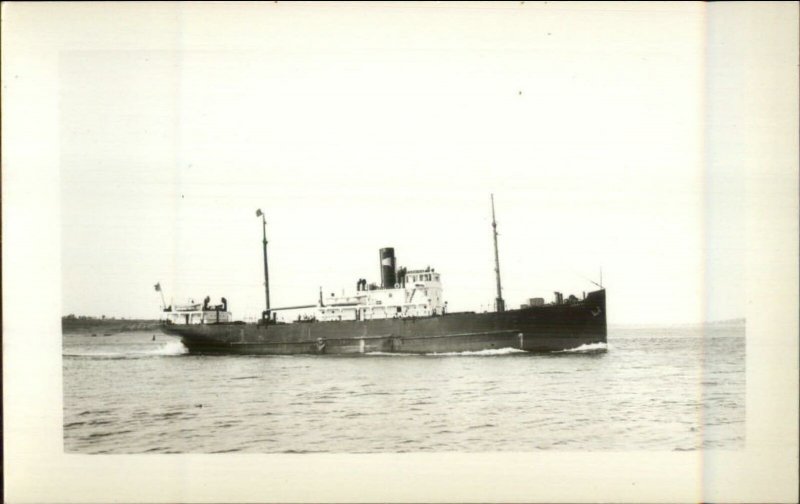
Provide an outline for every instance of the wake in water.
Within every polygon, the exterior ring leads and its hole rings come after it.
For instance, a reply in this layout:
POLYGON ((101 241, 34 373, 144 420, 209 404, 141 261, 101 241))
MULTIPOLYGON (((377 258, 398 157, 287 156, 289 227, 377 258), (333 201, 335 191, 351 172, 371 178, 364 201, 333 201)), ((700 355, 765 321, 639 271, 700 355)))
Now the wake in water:
POLYGON ((65 349, 61 355, 73 357, 114 358, 133 358, 182 355, 188 352, 185 346, 179 341, 168 341, 157 346, 129 345, 115 345, 111 346, 116 351, 111 351, 107 348, 93 348, 84 346, 75 348, 65 349))
POLYGON ((488 349, 477 351, 447 352, 438 352, 418 354, 410 353, 375 352, 364 353, 365 355, 374 356, 396 356, 400 357, 421 356, 498 356, 524 353, 528 353, 524 350, 508 347, 507 348, 493 349, 488 349))
MULTIPOLYGON (((184 355, 188 353, 187 348, 179 341, 168 341, 156 346, 138 344, 134 345, 105 345, 98 347, 79 346, 63 350, 62 355, 71 357, 110 358, 135 358, 184 355), (110 346, 115 351, 109 351, 110 346)), ((419 354, 411 353, 376 352, 366 352, 365 356, 384 356, 399 357, 430 356, 434 357, 449 356, 503 356, 529 353, 517 348, 507 347, 496 349, 487 349, 475 351, 447 352, 436 352, 419 354)), ((552 352, 558 354, 587 354, 602 353, 607 351, 607 343, 593 343, 579 346, 579 347, 552 352)))
POLYGON ((554 353, 602 353, 607 352, 608 348, 607 343, 599 342, 598 343, 584 344, 574 348, 553 352, 554 353))
POLYGON ((477 351, 450 352, 434 353, 427 354, 427 355, 438 356, 494 356, 527 353, 526 351, 516 348, 506 347, 508 348, 492 349, 488 349, 477 351))
MULTIPOLYGON (((369 352, 364 355, 377 356, 396 356, 400 357, 419 356, 499 356, 521 354, 525 354, 530 352, 516 348, 509 347, 497 349, 488 349, 476 351, 446 352, 437 352, 420 354, 406 353, 376 352, 369 352)), ((584 344, 574 348, 551 352, 551 353, 562 354, 566 353, 573 354, 594 354, 607 352, 608 348, 606 343, 600 343, 584 344)))

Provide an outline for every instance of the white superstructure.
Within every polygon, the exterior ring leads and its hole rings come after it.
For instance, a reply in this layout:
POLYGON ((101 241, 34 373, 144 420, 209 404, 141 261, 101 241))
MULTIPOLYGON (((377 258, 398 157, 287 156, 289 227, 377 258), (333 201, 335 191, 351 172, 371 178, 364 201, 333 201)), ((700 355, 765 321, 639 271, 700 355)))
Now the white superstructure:
POLYGON ((209 306, 209 298, 205 298, 204 303, 196 303, 191 299, 188 304, 171 306, 163 311, 166 316, 167 323, 181 325, 207 324, 220 323, 226 323, 232 321, 232 315, 227 309, 227 301, 223 299, 222 304, 213 306, 209 306))
POLYGON ((383 288, 373 285, 367 286, 351 295, 336 296, 332 294, 321 297, 319 305, 316 309, 316 321, 362 320, 411 317, 420 317, 444 314, 446 306, 442 299, 441 275, 431 268, 424 269, 403 271, 392 288, 383 288))

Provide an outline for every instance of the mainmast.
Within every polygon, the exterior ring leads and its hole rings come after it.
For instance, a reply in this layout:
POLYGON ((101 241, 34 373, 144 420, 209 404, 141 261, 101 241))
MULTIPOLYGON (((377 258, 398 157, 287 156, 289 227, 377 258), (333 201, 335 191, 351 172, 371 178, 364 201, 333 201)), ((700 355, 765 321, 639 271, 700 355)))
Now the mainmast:
POLYGON ((266 308, 263 318, 268 320, 271 318, 270 311, 269 279, 268 274, 267 248, 266 227, 266 223, 265 216, 261 210, 262 209, 257 209, 256 216, 262 216, 263 236, 263 249, 264 271, 264 279, 266 304, 266 308))
POLYGON ((504 301, 502 297, 502 291, 500 273, 499 258, 497 236, 498 236, 494 205, 493 194, 491 194, 492 216, 493 237, 494 241, 495 262, 496 284, 497 289, 496 306, 496 312, 502 312, 505 310, 504 301))

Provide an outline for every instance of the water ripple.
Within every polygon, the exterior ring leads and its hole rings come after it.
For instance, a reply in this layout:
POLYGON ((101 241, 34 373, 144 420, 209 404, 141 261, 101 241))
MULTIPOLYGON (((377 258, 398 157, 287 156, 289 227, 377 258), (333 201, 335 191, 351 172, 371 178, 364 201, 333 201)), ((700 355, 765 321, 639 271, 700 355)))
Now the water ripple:
POLYGON ((176 349, 175 341, 151 341, 152 334, 115 335, 99 345, 96 338, 69 337, 64 339, 65 354, 110 352, 121 358, 64 358, 64 443, 66 452, 93 453, 289 453, 338 452, 350 453, 455 451, 459 452, 557 450, 697 450, 705 447, 741 449, 745 441, 745 347, 743 334, 704 340, 690 334, 666 330, 658 333, 636 332, 608 335, 614 346, 601 353, 564 352, 555 356, 524 353, 417 356, 362 356, 358 359, 311 356, 163 356, 164 349, 176 349))

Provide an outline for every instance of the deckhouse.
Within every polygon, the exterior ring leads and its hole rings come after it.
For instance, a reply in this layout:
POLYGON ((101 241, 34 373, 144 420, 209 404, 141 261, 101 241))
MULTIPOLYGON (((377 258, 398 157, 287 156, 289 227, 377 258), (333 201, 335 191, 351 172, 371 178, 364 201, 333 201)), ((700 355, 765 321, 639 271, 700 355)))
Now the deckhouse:
POLYGON ((226 323, 232 321, 232 315, 227 309, 227 299, 221 298, 221 304, 212 306, 209 304, 210 298, 206 297, 203 303, 195 303, 194 300, 189 300, 189 304, 170 306, 163 309, 168 324, 188 325, 201 324, 226 323))
POLYGON ((413 317, 422 317, 445 314, 446 304, 442 298, 442 287, 440 274, 432 268, 409 270, 403 268, 397 269, 393 248, 380 249, 381 271, 381 285, 369 284, 363 279, 358 279, 355 294, 337 296, 333 293, 326 297, 321 293, 316 310, 316 321, 366 320, 413 317))

